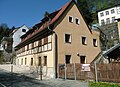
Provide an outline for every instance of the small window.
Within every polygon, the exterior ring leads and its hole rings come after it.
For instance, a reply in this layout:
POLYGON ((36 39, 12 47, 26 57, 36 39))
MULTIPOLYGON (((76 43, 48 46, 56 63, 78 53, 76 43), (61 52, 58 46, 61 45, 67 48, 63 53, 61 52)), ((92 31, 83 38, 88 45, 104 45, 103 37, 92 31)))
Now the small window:
POLYGON ((31 58, 31 66, 33 66, 33 58, 31 58))
POLYGON ((93 46, 96 47, 97 47, 97 39, 93 39, 93 46))
POLYGON ((101 14, 100 12, 100 16, 103 17, 104 16, 103 11, 101 14))
POLYGON ((48 42, 48 36, 44 38, 44 44, 47 44, 48 42))
POLYGON ((80 24, 80 21, 77 17, 75 20, 76 24, 80 24))
POLYGON ((115 17, 112 17, 112 22, 115 22, 115 17))
POLYGON ((27 58, 25 58, 25 66, 27 63, 27 58))
POLYGON ((71 43, 71 34, 65 34, 65 42, 67 43, 71 43))
POLYGON ((69 22, 73 23, 73 17, 69 16, 69 22))
POLYGON ((80 62, 81 64, 85 64, 85 60, 86 56, 80 56, 80 62))
POLYGON ((70 64, 71 55, 65 55, 65 62, 66 64, 70 64))
POLYGON ((110 18, 107 18, 106 20, 106 24, 109 24, 110 22, 110 18))
POLYGON ((87 41, 86 37, 82 37, 82 43, 83 45, 87 45, 87 41))
POLYGON ((38 46, 41 46, 42 44, 42 40, 41 38, 38 42, 38 46))
POLYGON ((112 9, 111 12, 111 14, 115 13, 114 9, 112 9))
POLYGON ((44 56, 44 66, 47 66, 47 56, 44 56))
POLYGON ((23 57, 21 60, 21 65, 23 65, 23 57))
POLYGON ((22 29, 22 32, 26 32, 26 29, 22 29))
POLYGON ((106 15, 109 15, 109 11, 106 11, 106 15))
POLYGON ((38 66, 41 66, 41 57, 39 57, 38 60, 38 66))
POLYGON ((101 21, 101 25, 105 25, 104 19, 102 20, 101 21))

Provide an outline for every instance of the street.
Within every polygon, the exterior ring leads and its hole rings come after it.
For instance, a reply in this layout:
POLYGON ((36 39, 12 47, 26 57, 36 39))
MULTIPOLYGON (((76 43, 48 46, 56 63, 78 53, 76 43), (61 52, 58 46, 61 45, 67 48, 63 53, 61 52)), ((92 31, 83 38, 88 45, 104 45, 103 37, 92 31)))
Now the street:
POLYGON ((23 75, 17 74, 12 73, 4 71, 5 70, 0 70, 0 87, 52 87, 52 86, 44 84, 45 83, 42 83, 39 81, 32 79, 29 78, 23 75))
POLYGON ((88 87, 88 83, 84 81, 82 81, 76 80, 78 81, 72 80, 57 79, 43 79, 42 81, 37 79, 30 78, 24 75, 25 74, 12 73, 8 71, 4 70, 0 68, 0 87, 88 87))

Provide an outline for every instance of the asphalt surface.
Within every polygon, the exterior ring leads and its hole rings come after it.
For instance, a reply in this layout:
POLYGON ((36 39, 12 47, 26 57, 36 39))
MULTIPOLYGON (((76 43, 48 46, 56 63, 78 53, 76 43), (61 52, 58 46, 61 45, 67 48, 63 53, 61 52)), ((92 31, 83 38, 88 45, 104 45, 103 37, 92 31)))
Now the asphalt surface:
POLYGON ((38 80, 31 78, 25 76, 25 75, 13 73, 8 72, 4 70, 0 69, 0 87, 88 87, 88 83, 86 82, 77 81, 73 80, 70 80, 56 79, 41 80, 43 81, 39 80, 38 80))
POLYGON ((0 87, 53 87, 51 86, 40 82, 40 80, 36 80, 25 76, 23 75, 13 73, 7 72, 3 70, 0 70, 0 87))

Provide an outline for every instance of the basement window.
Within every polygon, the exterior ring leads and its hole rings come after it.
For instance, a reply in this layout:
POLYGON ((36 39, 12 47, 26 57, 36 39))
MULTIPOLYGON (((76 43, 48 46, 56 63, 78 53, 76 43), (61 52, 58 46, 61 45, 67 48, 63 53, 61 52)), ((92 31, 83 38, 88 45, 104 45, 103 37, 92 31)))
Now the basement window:
POLYGON ((65 62, 66 64, 70 64, 71 55, 65 55, 65 62))
POLYGON ((85 60, 86 56, 80 56, 80 62, 81 64, 85 64, 85 60))

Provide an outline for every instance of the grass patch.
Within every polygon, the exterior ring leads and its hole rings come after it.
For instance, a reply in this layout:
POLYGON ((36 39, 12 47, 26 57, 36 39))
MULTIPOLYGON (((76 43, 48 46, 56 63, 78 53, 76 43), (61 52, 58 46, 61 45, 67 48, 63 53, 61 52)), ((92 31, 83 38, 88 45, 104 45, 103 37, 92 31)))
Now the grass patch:
POLYGON ((120 87, 120 84, 114 83, 101 82, 95 82, 91 81, 90 83, 89 81, 89 87, 120 87))

